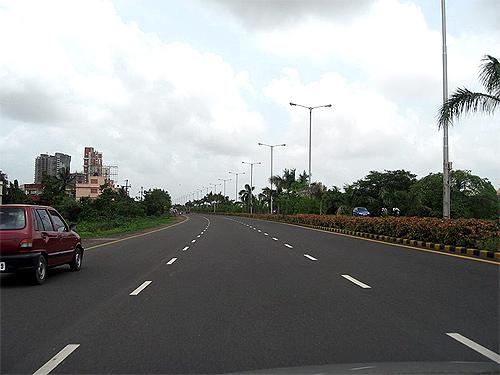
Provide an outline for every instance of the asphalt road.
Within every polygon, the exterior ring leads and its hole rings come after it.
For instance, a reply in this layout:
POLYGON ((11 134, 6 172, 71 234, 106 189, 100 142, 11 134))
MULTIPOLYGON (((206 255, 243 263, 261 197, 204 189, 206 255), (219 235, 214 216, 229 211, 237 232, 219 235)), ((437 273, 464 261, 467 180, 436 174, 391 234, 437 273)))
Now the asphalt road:
POLYGON ((30 286, 25 280, 14 275, 1 275, 1 373, 45 373, 50 370, 54 373, 218 373, 337 364, 346 364, 345 372, 364 373, 354 365, 369 369, 383 363, 418 362, 482 362, 495 369, 499 361, 499 265, 433 253, 292 226, 243 218, 193 215, 183 223, 168 229, 86 250, 82 271, 74 273, 63 267, 51 270, 44 286, 30 286))

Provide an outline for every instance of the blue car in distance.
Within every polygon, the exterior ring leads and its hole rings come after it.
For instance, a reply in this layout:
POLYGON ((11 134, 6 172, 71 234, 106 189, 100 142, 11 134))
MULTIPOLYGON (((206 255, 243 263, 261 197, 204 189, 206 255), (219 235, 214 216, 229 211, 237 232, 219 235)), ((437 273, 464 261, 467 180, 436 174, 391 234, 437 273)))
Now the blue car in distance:
POLYGON ((364 207, 355 207, 352 212, 352 215, 355 216, 364 216, 362 217, 370 216, 370 212, 364 207))

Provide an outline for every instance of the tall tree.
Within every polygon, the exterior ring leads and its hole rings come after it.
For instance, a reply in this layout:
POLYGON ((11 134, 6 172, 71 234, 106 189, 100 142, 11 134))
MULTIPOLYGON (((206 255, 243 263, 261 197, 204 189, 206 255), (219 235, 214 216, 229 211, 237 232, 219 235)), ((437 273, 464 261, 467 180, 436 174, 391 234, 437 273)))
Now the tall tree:
POLYGON ((253 195, 253 189, 254 191, 255 187, 250 188, 250 186, 249 184, 245 184, 244 189, 242 189, 239 193, 239 194, 241 201, 246 203, 248 207, 249 204, 250 206, 250 199, 253 195))
POLYGON ((442 106, 439 111, 439 127, 448 124, 452 124, 453 120, 457 119, 463 114, 467 114, 471 112, 482 112, 488 114, 493 114, 497 107, 500 106, 500 63, 498 59, 487 54, 483 59, 483 63, 480 70, 479 78, 487 93, 473 92, 465 88, 458 88, 442 106))

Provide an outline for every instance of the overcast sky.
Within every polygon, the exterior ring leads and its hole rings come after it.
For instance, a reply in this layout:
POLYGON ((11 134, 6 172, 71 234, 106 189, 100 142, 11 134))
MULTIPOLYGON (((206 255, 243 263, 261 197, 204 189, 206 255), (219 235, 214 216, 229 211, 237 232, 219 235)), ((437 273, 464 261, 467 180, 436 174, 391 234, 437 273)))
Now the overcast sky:
MULTIPOLYGON (((439 0, 350 0, 254 1, 234 0, 0 1, 0 169, 21 183, 33 183, 34 159, 40 153, 64 152, 72 156, 72 171, 82 171, 84 146, 92 146, 103 153, 105 164, 119 165, 119 184, 128 178, 134 196, 141 186, 166 188, 175 197, 218 182, 218 178, 231 178, 227 171, 245 171, 238 184, 249 183, 249 169, 242 161, 263 162, 254 169, 254 180, 258 190, 266 184, 269 176, 269 149, 257 146, 258 142, 288 144, 275 152, 275 173, 287 168, 307 169, 308 141, 308 110, 288 106, 290 101, 312 106, 332 103, 333 107, 313 111, 312 178, 330 186, 342 186, 366 175, 370 170, 407 169, 421 176, 442 170, 442 133, 436 127, 436 112, 442 100, 440 10, 439 0)), ((481 90, 477 72, 485 53, 500 57, 500 0, 452 0, 447 2, 450 92, 460 86, 481 90)), ((500 185, 498 154, 500 115, 492 116, 473 116, 456 123, 450 131, 450 158, 455 169, 468 169, 479 176, 489 178, 497 189, 500 185)), ((234 180, 227 185, 226 194, 234 197, 234 180)))

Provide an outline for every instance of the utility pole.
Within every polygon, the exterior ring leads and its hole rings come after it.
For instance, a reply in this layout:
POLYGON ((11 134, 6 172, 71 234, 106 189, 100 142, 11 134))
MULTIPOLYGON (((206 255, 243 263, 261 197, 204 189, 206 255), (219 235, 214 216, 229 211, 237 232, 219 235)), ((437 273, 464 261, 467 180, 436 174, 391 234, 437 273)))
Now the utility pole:
POLYGON ((250 214, 254 213, 253 212, 253 166, 257 164, 261 164, 261 162, 253 162, 255 163, 247 162, 243 162, 241 163, 250 165, 250 214))
POLYGON ((3 188, 4 184, 3 181, 0 181, 0 205, 2 204, 3 200, 3 188))
POLYGON ((238 200, 237 198, 238 194, 238 175, 241 174, 245 174, 245 172, 233 172, 229 171, 228 173, 230 174, 234 174, 236 176, 235 179, 235 204, 238 200))
MULTIPOLYGON (((449 161, 448 127, 448 125, 446 121, 443 125, 443 218, 450 219, 451 205, 450 176, 451 164, 449 161)), ((448 90, 447 67, 447 55, 446 32, 446 9, 445 0, 441 0, 442 30, 442 53, 443 75, 443 103, 446 103, 448 99, 448 90)))
POLYGON ((143 186, 141 186, 140 194, 141 200, 142 201, 143 201, 144 191, 143 186))

